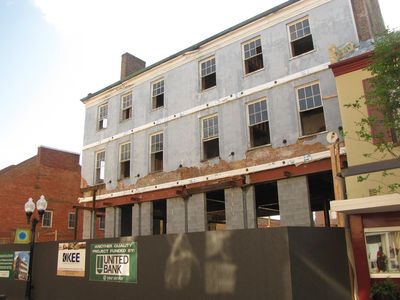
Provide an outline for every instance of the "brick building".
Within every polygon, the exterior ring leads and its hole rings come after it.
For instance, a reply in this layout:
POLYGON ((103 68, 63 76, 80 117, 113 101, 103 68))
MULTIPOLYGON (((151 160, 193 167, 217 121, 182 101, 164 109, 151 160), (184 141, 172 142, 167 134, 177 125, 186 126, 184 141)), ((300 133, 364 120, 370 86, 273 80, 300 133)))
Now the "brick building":
MULTIPOLYGON (((339 45, 349 42, 356 44, 371 37, 382 24, 379 7, 376 0, 290 0, 147 67, 143 61, 127 53, 123 55, 120 80, 82 99, 86 110, 82 170, 85 191, 80 203, 90 206, 95 202, 97 209, 106 212, 105 231, 107 237, 192 232, 210 230, 251 228, 269 226, 313 226, 317 213, 323 212, 325 224, 329 226, 329 200, 334 199, 330 157, 326 136, 329 131, 337 132, 341 124, 339 105, 334 77, 329 67, 328 49, 332 44, 339 45)), ((84 237, 92 236, 90 214, 86 213, 84 225, 84 237)), ((342 159, 346 150, 342 146, 342 159)))
POLYGON ((73 239, 74 235, 75 213, 73 206, 77 204, 77 200, 80 195, 81 168, 79 164, 79 154, 71 153, 40 146, 36 155, 16 165, 12 165, 0 171, 0 241, 3 243, 13 242, 16 228, 29 228, 24 211, 24 205, 31 196, 35 203, 39 198, 43 194, 48 202, 48 207, 45 213, 42 223, 37 224, 37 241, 60 240, 68 240, 73 239))

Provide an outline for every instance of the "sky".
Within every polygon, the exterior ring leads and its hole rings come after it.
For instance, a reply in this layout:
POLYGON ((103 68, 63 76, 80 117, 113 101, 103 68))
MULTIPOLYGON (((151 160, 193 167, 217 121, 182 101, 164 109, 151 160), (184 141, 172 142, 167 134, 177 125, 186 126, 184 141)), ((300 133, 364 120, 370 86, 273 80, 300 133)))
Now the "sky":
MULTIPOLYGON (((279 0, 249 0, 245 1, 219 0, 186 1, 176 0, 159 0, 147 1, 125 0, 0 0, 0 170, 10 165, 19 163, 35 155, 39 145, 80 153, 83 143, 84 115, 84 105, 79 101, 86 95, 97 91, 119 80, 120 73, 121 55, 128 52, 144 60, 149 65, 262 12, 285 1, 279 0)), ((397 15, 400 5, 399 0, 379 0, 386 25, 390 28, 400 28, 400 21, 397 15)))

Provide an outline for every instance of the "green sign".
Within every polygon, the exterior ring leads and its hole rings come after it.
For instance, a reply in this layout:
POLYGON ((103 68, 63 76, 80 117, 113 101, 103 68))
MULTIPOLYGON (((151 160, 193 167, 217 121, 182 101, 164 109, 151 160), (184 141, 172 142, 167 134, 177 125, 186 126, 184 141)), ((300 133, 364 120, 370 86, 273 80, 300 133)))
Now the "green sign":
POLYGON ((92 244, 90 247, 90 274, 89 279, 92 281, 108 281, 112 282, 137 283, 137 242, 120 242, 122 243, 92 244))
POLYGON ((14 257, 14 252, 7 252, 5 253, 0 253, 0 278, 12 278, 12 274, 14 257))

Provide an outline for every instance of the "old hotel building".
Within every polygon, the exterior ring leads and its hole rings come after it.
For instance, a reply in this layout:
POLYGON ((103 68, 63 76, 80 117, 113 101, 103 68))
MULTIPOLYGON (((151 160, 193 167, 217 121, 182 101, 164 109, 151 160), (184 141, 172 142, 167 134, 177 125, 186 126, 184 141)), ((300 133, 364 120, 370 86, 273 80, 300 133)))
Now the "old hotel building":
MULTIPOLYGON (((84 197, 80 199, 80 205, 89 208, 84 210, 84 237, 93 237, 92 229, 96 215, 90 209, 95 206, 97 215, 105 215, 105 237, 192 232, 219 229, 235 229, 274 226, 314 226, 316 212, 325 213, 325 225, 329 224, 329 201, 334 199, 330 157, 326 139, 327 132, 337 132, 341 125, 335 80, 329 65, 328 49, 333 45, 355 44, 371 38, 381 19, 377 0, 291 0, 258 15, 150 66, 145 67, 145 62, 127 53, 122 56, 121 80, 82 99, 86 109, 82 169, 84 197)), ((343 160, 346 148, 341 147, 343 160)))

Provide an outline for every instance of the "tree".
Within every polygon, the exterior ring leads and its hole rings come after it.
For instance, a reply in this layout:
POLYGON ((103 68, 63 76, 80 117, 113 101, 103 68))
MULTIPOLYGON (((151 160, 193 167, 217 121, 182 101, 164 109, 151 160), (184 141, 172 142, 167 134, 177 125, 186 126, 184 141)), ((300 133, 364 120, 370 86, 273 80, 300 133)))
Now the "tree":
MULTIPOLYGON (((364 157, 373 157, 377 159, 400 158, 399 152, 394 148, 399 145, 400 131, 400 31, 388 31, 378 37, 374 43, 374 51, 372 57, 372 62, 366 69, 371 72, 372 76, 368 83, 368 88, 364 96, 358 99, 353 103, 344 106, 356 110, 362 114, 361 120, 355 122, 357 135, 360 140, 374 144, 374 151, 371 153, 364 153, 364 157), (366 115, 359 110, 365 105, 371 109, 368 110, 374 112, 366 115)), ((400 183, 386 185, 390 192, 396 192, 400 191, 400 183)), ((365 181, 370 175, 365 176, 358 176, 358 181, 365 181)), ((395 175, 392 172, 384 171, 383 176, 395 175)), ((383 187, 380 185, 377 190, 380 191, 383 187)))

